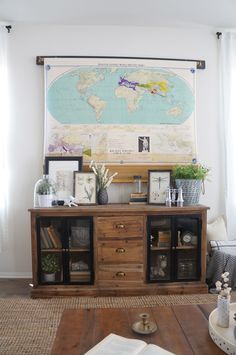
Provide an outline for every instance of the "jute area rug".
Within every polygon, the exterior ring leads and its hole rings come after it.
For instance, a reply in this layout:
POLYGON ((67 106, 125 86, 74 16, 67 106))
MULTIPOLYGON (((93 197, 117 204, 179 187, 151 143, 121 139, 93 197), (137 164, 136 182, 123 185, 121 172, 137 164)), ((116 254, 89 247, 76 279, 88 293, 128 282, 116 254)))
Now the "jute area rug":
MULTIPOLYGON (((43 299, 13 298, 0 298, 0 355, 49 355, 59 322, 64 309, 99 308, 106 308, 149 307, 156 306, 193 304, 216 303, 217 295, 211 294, 197 294, 193 295, 162 295, 129 297, 80 297, 43 299)), ((233 303, 236 301, 236 292, 234 292, 231 299, 233 303)))

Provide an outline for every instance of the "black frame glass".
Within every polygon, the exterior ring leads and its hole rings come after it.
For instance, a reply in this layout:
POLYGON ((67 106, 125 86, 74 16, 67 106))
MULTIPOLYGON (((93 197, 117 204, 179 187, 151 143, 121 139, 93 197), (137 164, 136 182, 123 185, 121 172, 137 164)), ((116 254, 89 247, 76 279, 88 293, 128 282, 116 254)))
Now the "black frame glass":
POLYGON ((69 156, 55 157, 47 156, 45 158, 44 173, 50 177, 57 185, 57 200, 64 200, 70 198, 70 196, 73 196, 74 189, 73 178, 74 171, 82 171, 83 164, 83 160, 82 156, 69 156))

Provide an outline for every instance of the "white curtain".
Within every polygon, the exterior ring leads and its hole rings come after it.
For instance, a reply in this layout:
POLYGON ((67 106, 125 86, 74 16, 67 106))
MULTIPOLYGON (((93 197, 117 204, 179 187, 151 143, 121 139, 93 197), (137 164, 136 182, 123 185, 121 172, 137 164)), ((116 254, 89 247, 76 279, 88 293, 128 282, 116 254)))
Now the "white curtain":
POLYGON ((224 31, 220 37, 219 50, 220 48, 220 93, 221 113, 220 117, 221 123, 221 128, 223 135, 223 162, 224 166, 223 171, 225 176, 225 180, 222 184, 222 189, 225 185, 225 209, 227 228, 229 239, 236 239, 236 31, 224 31))
POLYGON ((4 249, 7 243, 8 231, 8 222, 7 224, 8 216, 8 183, 9 179, 8 177, 7 154, 8 128, 9 122, 9 105, 8 84, 7 61, 7 38, 8 34, 7 30, 4 25, 0 25, 0 252, 4 249))

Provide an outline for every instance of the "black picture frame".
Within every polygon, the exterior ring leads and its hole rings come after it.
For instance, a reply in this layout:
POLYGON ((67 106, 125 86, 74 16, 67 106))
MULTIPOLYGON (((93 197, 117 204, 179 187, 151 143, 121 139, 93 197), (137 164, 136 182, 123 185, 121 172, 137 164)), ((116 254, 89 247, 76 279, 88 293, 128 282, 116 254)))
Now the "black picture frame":
POLYGON ((166 197, 166 192, 167 188, 171 186, 171 175, 172 171, 170 170, 148 170, 148 204, 157 205, 165 205, 166 197))
POLYGON ((83 156, 46 156, 45 159, 44 169, 44 173, 56 183, 57 191, 56 195, 58 200, 65 200, 70 198, 73 194, 74 189, 73 186, 73 177, 74 171, 82 171, 83 163, 83 156))

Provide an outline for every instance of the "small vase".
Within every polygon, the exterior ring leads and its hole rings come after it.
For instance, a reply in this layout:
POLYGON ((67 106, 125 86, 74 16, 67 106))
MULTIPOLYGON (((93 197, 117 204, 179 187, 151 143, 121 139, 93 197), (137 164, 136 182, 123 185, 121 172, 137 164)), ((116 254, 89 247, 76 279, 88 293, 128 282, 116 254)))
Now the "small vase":
POLYGON ((221 296, 223 295, 218 295, 217 304, 217 309, 218 313, 217 322, 218 326, 225 328, 229 327, 229 323, 230 307, 230 295, 227 297, 221 296))
POLYGON ((107 204, 108 202, 108 196, 107 189, 100 189, 98 192, 98 204, 103 205, 107 204))

